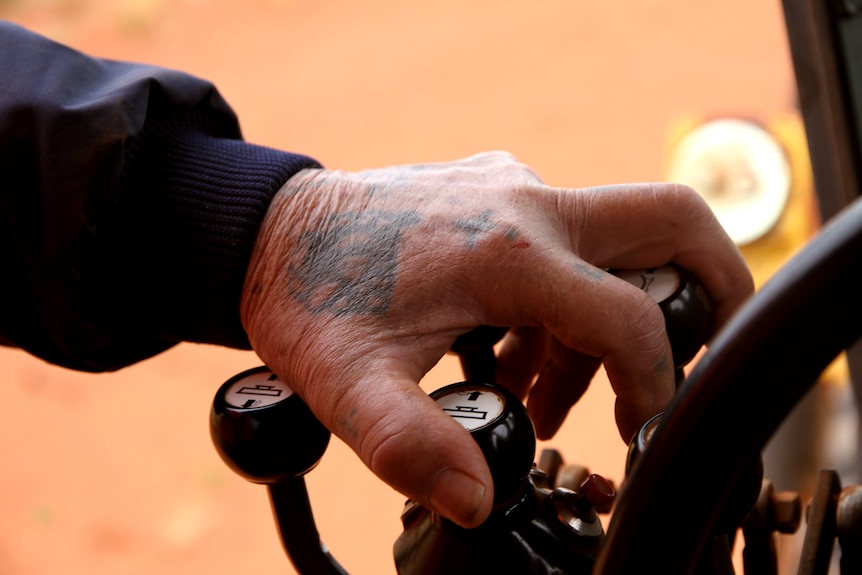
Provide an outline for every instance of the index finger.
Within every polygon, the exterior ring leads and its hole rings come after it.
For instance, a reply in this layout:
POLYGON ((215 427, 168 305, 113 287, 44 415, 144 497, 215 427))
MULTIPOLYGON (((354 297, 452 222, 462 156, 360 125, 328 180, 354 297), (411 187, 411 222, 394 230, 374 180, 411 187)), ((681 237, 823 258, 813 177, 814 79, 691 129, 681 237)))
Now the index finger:
POLYGON ((563 193, 574 204, 565 211, 569 216, 578 255, 587 262, 602 268, 639 268, 654 267, 674 262, 694 273, 703 284, 714 307, 716 327, 723 325, 744 300, 752 294, 754 289, 753 279, 738 248, 722 227, 704 200, 692 189, 682 185, 663 183, 651 183, 588 188, 563 193))

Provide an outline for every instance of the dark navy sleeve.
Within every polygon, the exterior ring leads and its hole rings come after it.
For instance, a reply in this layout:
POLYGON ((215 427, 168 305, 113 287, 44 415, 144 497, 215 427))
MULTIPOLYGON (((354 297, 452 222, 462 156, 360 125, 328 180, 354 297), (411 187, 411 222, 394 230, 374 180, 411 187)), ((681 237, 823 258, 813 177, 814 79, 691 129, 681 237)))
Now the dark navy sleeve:
POLYGON ((248 341, 239 319, 240 292, 258 228, 274 193, 297 171, 321 166, 308 157, 243 142, 236 115, 210 83, 186 74, 151 66, 95 59, 6 22, 0 22, 0 343, 21 348, 52 363, 87 371, 114 370, 149 357, 185 340, 247 349, 248 341))

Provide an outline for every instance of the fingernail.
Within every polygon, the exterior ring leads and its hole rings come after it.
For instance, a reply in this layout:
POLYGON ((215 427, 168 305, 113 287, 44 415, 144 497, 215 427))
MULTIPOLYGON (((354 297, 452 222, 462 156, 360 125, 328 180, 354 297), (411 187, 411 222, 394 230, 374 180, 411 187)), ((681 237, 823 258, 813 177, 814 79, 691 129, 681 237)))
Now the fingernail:
POLYGON ((473 477, 461 471, 451 469, 447 469, 438 474, 430 495, 430 503, 438 512, 457 523, 466 526, 472 525, 480 509, 486 490, 485 486, 473 477))

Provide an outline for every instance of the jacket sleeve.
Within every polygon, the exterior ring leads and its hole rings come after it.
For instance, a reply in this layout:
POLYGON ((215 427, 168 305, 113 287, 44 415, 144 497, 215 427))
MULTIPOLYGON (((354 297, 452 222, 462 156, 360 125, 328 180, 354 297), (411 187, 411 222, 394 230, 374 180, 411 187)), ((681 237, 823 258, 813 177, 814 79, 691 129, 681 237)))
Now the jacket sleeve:
POLYGON ((248 341, 239 318, 240 291, 258 227, 275 192, 297 171, 321 166, 308 157, 244 143, 236 116, 211 84, 188 75, 156 67, 94 59, 6 22, 0 23, 0 267, 0 343, 21 348, 52 363, 87 371, 114 370, 153 355, 183 340, 248 349, 248 341))

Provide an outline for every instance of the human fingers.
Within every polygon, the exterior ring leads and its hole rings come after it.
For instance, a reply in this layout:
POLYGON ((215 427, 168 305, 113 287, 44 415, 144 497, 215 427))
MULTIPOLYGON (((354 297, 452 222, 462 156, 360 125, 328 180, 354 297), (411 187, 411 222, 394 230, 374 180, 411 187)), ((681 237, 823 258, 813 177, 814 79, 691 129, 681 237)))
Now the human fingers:
MULTIPOLYGON (((616 415, 622 438, 627 440, 644 420, 661 409, 673 393, 672 366, 663 318, 653 300, 635 288, 604 272, 606 268, 638 268, 657 267, 673 261, 692 272, 703 282, 714 308, 716 325, 720 326, 753 291, 753 282, 743 258, 705 203, 692 189, 672 184, 642 184, 604 187, 562 192, 555 205, 567 219, 569 239, 579 259, 574 265, 581 280, 574 290, 581 309, 587 310, 576 322, 593 329, 590 336, 579 340, 552 328, 555 334, 575 350, 602 357, 611 383, 617 396, 616 415)), ((575 315, 569 315, 569 321, 575 322, 575 315)))
POLYGON ((602 358, 581 353, 571 349, 554 340, 551 344, 548 359, 541 369, 537 380, 530 392, 527 406, 536 426, 536 431, 538 439, 549 439, 558 431, 573 405, 580 400, 602 363, 602 358))
POLYGON ((315 314, 285 313, 290 301, 263 280, 250 288, 244 303, 252 310, 245 314, 244 322, 254 348, 264 363, 294 389, 325 427, 341 438, 379 478, 409 498, 464 527, 475 527, 487 518, 493 504, 493 481, 481 450, 466 430, 447 415, 418 386, 419 380, 452 343, 454 335, 446 332, 421 338, 380 335, 385 331, 377 323, 346 314, 321 318, 315 314))
POLYGON ((544 326, 569 352, 555 347, 545 373, 531 390, 531 410, 539 413, 542 433, 552 433, 564 416, 561 405, 551 406, 555 393, 563 393, 566 410, 580 396, 598 361, 603 362, 617 397, 617 422, 622 438, 627 441, 640 425, 663 408, 673 395, 675 386, 672 356, 664 325, 664 317, 653 299, 633 285, 578 258, 569 249, 560 247, 534 254, 540 259, 530 276, 511 279, 512 296, 507 310, 505 303, 491 317, 492 322, 519 315, 526 324, 544 326), (592 362, 587 357, 598 358, 592 362))
POLYGON ((388 330, 377 322, 347 314, 326 317, 298 312, 285 313, 290 303, 279 290, 271 287, 264 281, 248 289, 245 305, 254 309, 245 314, 244 322, 254 348, 264 363, 292 387, 325 426, 344 441, 378 477, 409 498, 465 527, 475 527, 487 518, 493 504, 493 481, 481 450, 466 430, 447 415, 417 386, 420 379, 445 352, 454 340, 454 332, 444 332, 423 337, 380 334, 388 330))
POLYGON ((493 481, 481 450, 466 430, 452 418, 444 413, 421 389, 414 378, 401 371, 396 362, 375 362, 361 368, 350 382, 317 381, 313 389, 306 388, 303 397, 321 421, 348 445, 371 471, 390 486, 414 501, 464 527, 474 527, 482 523, 490 513, 494 499, 493 481))
MULTIPOLYGON (((426 216, 428 202, 450 205, 411 180, 419 173, 434 176, 444 190, 454 172, 457 182, 469 177, 460 163, 449 170, 442 166, 416 166, 387 170, 387 176, 370 173, 348 174, 320 172, 300 174, 275 198, 260 231, 244 287, 241 313, 251 344, 262 360, 298 393, 326 427, 343 440, 377 476, 408 497, 465 527, 477 526, 489 515, 493 500, 493 482, 477 442, 417 387, 420 379, 438 361, 462 330, 473 326, 473 312, 464 312, 459 304, 465 298, 440 281, 429 285, 424 278, 441 276, 435 268, 447 260, 437 248, 431 261, 425 256, 429 240, 448 241, 452 234, 440 234, 431 226, 425 235, 416 230, 426 216)), ((481 217, 469 231, 481 229, 481 217)), ((474 174, 471 186, 482 180, 474 174)))
MULTIPOLYGON (((582 291, 583 298, 589 301, 584 321, 593 328, 586 333, 586 344, 569 345, 585 356, 600 357, 616 397, 615 408, 616 423, 622 439, 627 443, 640 426, 651 417, 665 408, 675 392, 675 380, 672 353, 665 329, 664 317, 653 300, 635 287, 610 274, 605 274, 606 278, 582 291)), ((580 363, 589 366, 589 361, 584 358, 580 363)), ((575 364, 575 356, 566 359, 575 364)))
POLYGON ((717 327, 722 326, 744 300, 753 293, 753 280, 741 254, 703 199, 689 187, 673 184, 636 184, 583 189, 563 194, 567 208, 562 211, 569 215, 578 253, 583 259, 600 268, 639 268, 656 267, 673 261, 695 274, 703 284, 713 305, 717 327))
POLYGON ((545 328, 533 326, 522 326, 512 328, 508 331, 501 344, 497 357, 496 382, 507 388, 522 400, 526 399, 535 377, 546 360, 551 339, 549 334, 545 328))
POLYGON ((502 343, 497 360, 496 382, 506 387, 527 403, 539 439, 549 439, 558 431, 572 406, 581 398, 601 364, 602 358, 580 353, 567 347, 551 337, 544 327, 523 326, 510 329, 502 343))

